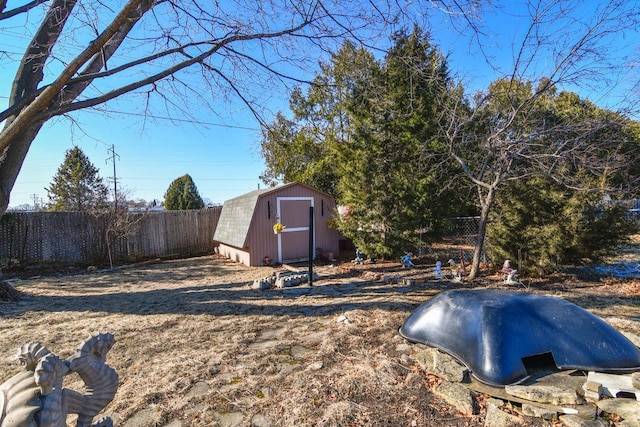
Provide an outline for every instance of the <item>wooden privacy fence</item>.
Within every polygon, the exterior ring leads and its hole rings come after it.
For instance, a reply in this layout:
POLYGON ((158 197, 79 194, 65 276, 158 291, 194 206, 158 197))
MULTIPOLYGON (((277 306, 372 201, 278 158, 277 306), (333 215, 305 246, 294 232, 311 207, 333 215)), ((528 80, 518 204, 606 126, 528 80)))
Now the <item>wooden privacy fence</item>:
POLYGON ((107 220, 80 212, 41 212, 5 213, 0 219, 0 265, 18 264, 23 266, 44 263, 104 264, 109 262, 109 253, 114 262, 120 262, 167 256, 189 256, 211 252, 213 248, 213 236, 221 211, 221 206, 208 209, 183 211, 171 211, 128 213, 130 224, 129 231, 124 237, 116 237, 107 220))

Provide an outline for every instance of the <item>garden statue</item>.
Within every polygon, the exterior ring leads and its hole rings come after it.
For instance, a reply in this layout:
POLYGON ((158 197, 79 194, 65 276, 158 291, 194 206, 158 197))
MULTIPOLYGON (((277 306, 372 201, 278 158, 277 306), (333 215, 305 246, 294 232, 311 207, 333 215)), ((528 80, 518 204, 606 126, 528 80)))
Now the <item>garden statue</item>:
POLYGON ((412 261, 413 253, 411 252, 409 252, 401 258, 401 263, 402 261, 403 268, 410 268, 415 267, 415 265, 412 261))
POLYGON ((442 263, 441 261, 437 261, 434 269, 433 270, 435 275, 435 279, 439 280, 443 278, 442 269, 442 263))
POLYGON ((93 423, 93 418, 114 398, 118 385, 118 375, 115 370, 106 364, 106 355, 116 341, 111 333, 101 333, 92 336, 83 342, 72 356, 63 360, 38 343, 25 344, 19 350, 18 358, 25 371, 15 375, 0 385, 0 427, 66 427, 67 414, 78 414, 76 427, 113 427, 113 422, 108 416, 93 423), (63 387, 64 377, 73 372, 77 373, 84 383, 84 390, 81 392, 63 387))
POLYGON ((504 283, 505 284, 509 285, 510 284, 515 284, 519 283, 519 281, 516 275, 517 271, 517 270, 511 268, 510 261, 508 259, 504 261, 502 271, 504 283))
POLYGON ((462 274, 462 270, 456 263, 453 259, 449 259, 448 264, 449 262, 451 274, 451 281, 454 283, 462 283, 463 281, 462 274))

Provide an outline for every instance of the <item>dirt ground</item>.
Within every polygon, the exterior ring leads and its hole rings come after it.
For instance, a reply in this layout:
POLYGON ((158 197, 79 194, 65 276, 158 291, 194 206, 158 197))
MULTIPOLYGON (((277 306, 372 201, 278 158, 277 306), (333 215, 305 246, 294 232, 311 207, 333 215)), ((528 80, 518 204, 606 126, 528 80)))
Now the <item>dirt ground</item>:
MULTIPOLYGON (((399 336, 396 330, 418 305, 445 289, 460 287, 505 287, 498 276, 486 276, 478 282, 458 284, 434 280, 431 267, 423 264, 412 270, 402 270, 398 262, 358 266, 348 263, 314 268, 320 276, 313 285, 263 291, 251 289, 251 282, 281 269, 269 267, 250 268, 212 255, 184 260, 170 260, 111 271, 8 279, 25 297, 16 303, 0 303, 0 383, 22 370, 15 359, 19 346, 36 340, 64 359, 72 354, 80 342, 97 332, 112 332, 117 340, 106 361, 119 372, 120 386, 114 401, 104 410, 120 426, 383 426, 484 426, 483 396, 479 396, 480 414, 466 417, 429 391, 437 380, 425 374, 409 357, 418 349, 399 336), (384 279, 395 279, 396 283, 385 283, 384 279)), ((555 276, 526 282, 521 290, 563 297, 595 313, 619 329, 640 335, 640 279, 579 280, 571 276, 555 276)), ((638 263, 639 240, 625 249, 623 256, 638 263)), ((523 425, 557 425, 552 422, 526 418, 523 425)), ((79 379, 70 378, 64 386, 79 388, 79 379)))

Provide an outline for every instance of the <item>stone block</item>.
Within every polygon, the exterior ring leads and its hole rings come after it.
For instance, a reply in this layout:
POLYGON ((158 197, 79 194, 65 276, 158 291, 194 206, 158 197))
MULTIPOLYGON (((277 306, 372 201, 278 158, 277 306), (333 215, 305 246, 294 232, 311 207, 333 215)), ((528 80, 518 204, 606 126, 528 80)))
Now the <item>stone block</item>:
POLYGON ((587 378, 588 381, 598 382, 602 384, 602 394, 611 397, 617 397, 621 393, 633 394, 637 400, 640 400, 640 389, 634 387, 632 377, 630 374, 622 375, 597 372, 589 372, 587 378))
POLYGON ((453 357, 434 348, 428 348, 424 350, 416 353, 410 357, 420 365, 422 369, 429 373, 437 376, 451 382, 462 382, 467 374, 468 369, 459 363, 453 357))
POLYGON ((635 372, 631 374, 631 376, 632 386, 635 388, 640 389, 640 372, 635 372))
POLYGON ((564 389, 556 386, 536 385, 522 386, 524 385, 508 385, 504 387, 506 393, 516 397, 539 403, 548 403, 556 405, 575 405, 583 403, 583 399, 579 397, 574 389, 564 389))
POLYGON ((617 415, 621 417, 626 421, 631 421, 640 422, 640 402, 633 399, 619 398, 617 399, 608 399, 602 400, 597 403, 598 408, 605 412, 617 415))
POLYGON ((261 290, 265 290, 270 288, 271 286, 271 282, 270 284, 269 278, 265 278, 261 279, 257 279, 253 281, 252 289, 261 290))
POLYGON ((587 381, 583 384, 582 388, 584 391, 584 396, 586 400, 593 401, 599 401, 602 396, 602 384, 598 382, 592 381, 587 381))
POLYGON ((543 403, 550 403, 553 405, 579 405, 585 402, 583 400, 576 392, 576 390, 569 388, 567 389, 554 386, 538 385, 530 385, 526 386, 520 385, 508 385, 503 389, 507 394, 534 402, 543 403))
POLYGON ((433 348, 430 348, 417 352, 410 356, 412 360, 413 360, 424 370, 430 373, 433 373, 434 365, 434 352, 438 350, 433 348))
POLYGON ((485 418, 485 427, 505 427, 520 426, 524 424, 523 420, 517 417, 502 410, 497 406, 490 403, 487 407, 485 418))
POLYGON ((557 412, 550 409, 530 404, 523 403, 522 406, 522 414, 528 416, 539 418, 544 420, 549 421, 557 419, 557 412))
POLYGON ((586 419, 581 417, 577 415, 563 415, 559 417, 559 419, 565 427, 607 427, 609 423, 606 423, 599 419, 594 420, 590 419, 586 419))
POLYGON ((463 382, 468 371, 466 367, 458 363, 456 359, 449 355, 436 350, 434 353, 434 360, 433 373, 439 377, 451 382, 463 382))
POLYGON ((473 415, 477 413, 475 400, 472 392, 467 388, 461 384, 445 381, 434 389, 434 393, 441 398, 454 407, 460 412, 466 415, 473 415))

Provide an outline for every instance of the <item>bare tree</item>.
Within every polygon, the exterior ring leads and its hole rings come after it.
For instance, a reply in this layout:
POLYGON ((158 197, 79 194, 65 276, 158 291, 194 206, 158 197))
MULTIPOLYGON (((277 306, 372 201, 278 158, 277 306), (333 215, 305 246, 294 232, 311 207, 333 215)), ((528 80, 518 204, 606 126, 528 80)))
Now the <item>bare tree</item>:
MULTIPOLYGON (((472 27, 481 10, 475 0, 417 1, 407 11, 400 2, 321 0, 231 0, 223 3, 200 0, 117 0, 112 2, 65 0, 25 0, 22 5, 9 9, 7 0, 0 2, 0 22, 14 22, 32 32, 16 71, 7 107, 0 112, 0 123, 5 123, 0 135, 0 215, 7 209, 11 191, 30 146, 45 122, 53 117, 88 108, 105 108, 104 104, 127 93, 138 113, 160 108, 169 116, 190 116, 189 105, 214 108, 215 101, 225 98, 242 101, 263 124, 261 107, 269 97, 264 93, 273 85, 302 80, 305 68, 314 66, 324 52, 332 50, 348 37, 365 44, 388 32, 388 26, 419 19, 430 10, 444 11, 460 28, 472 27)), ((0 47, 0 59, 18 60, 13 53, 0 47)))
POLYGON ((562 88, 597 86, 605 94, 630 67, 615 51, 618 39, 635 32, 640 19, 640 9, 637 2, 613 0, 598 2, 585 10, 584 2, 568 0, 530 0, 525 3, 525 15, 529 25, 512 46, 513 58, 512 67, 486 90, 466 100, 462 98, 443 109, 446 126, 439 135, 449 144, 449 155, 462 169, 470 184, 476 188, 480 215, 479 235, 475 245, 470 278, 477 277, 490 212, 498 190, 509 181, 524 179, 533 174, 543 174, 569 187, 585 189, 596 184, 597 180, 586 179, 610 174, 638 159, 619 150, 621 131, 628 121, 624 113, 596 115, 569 114, 562 120, 554 113, 552 104, 562 88))

